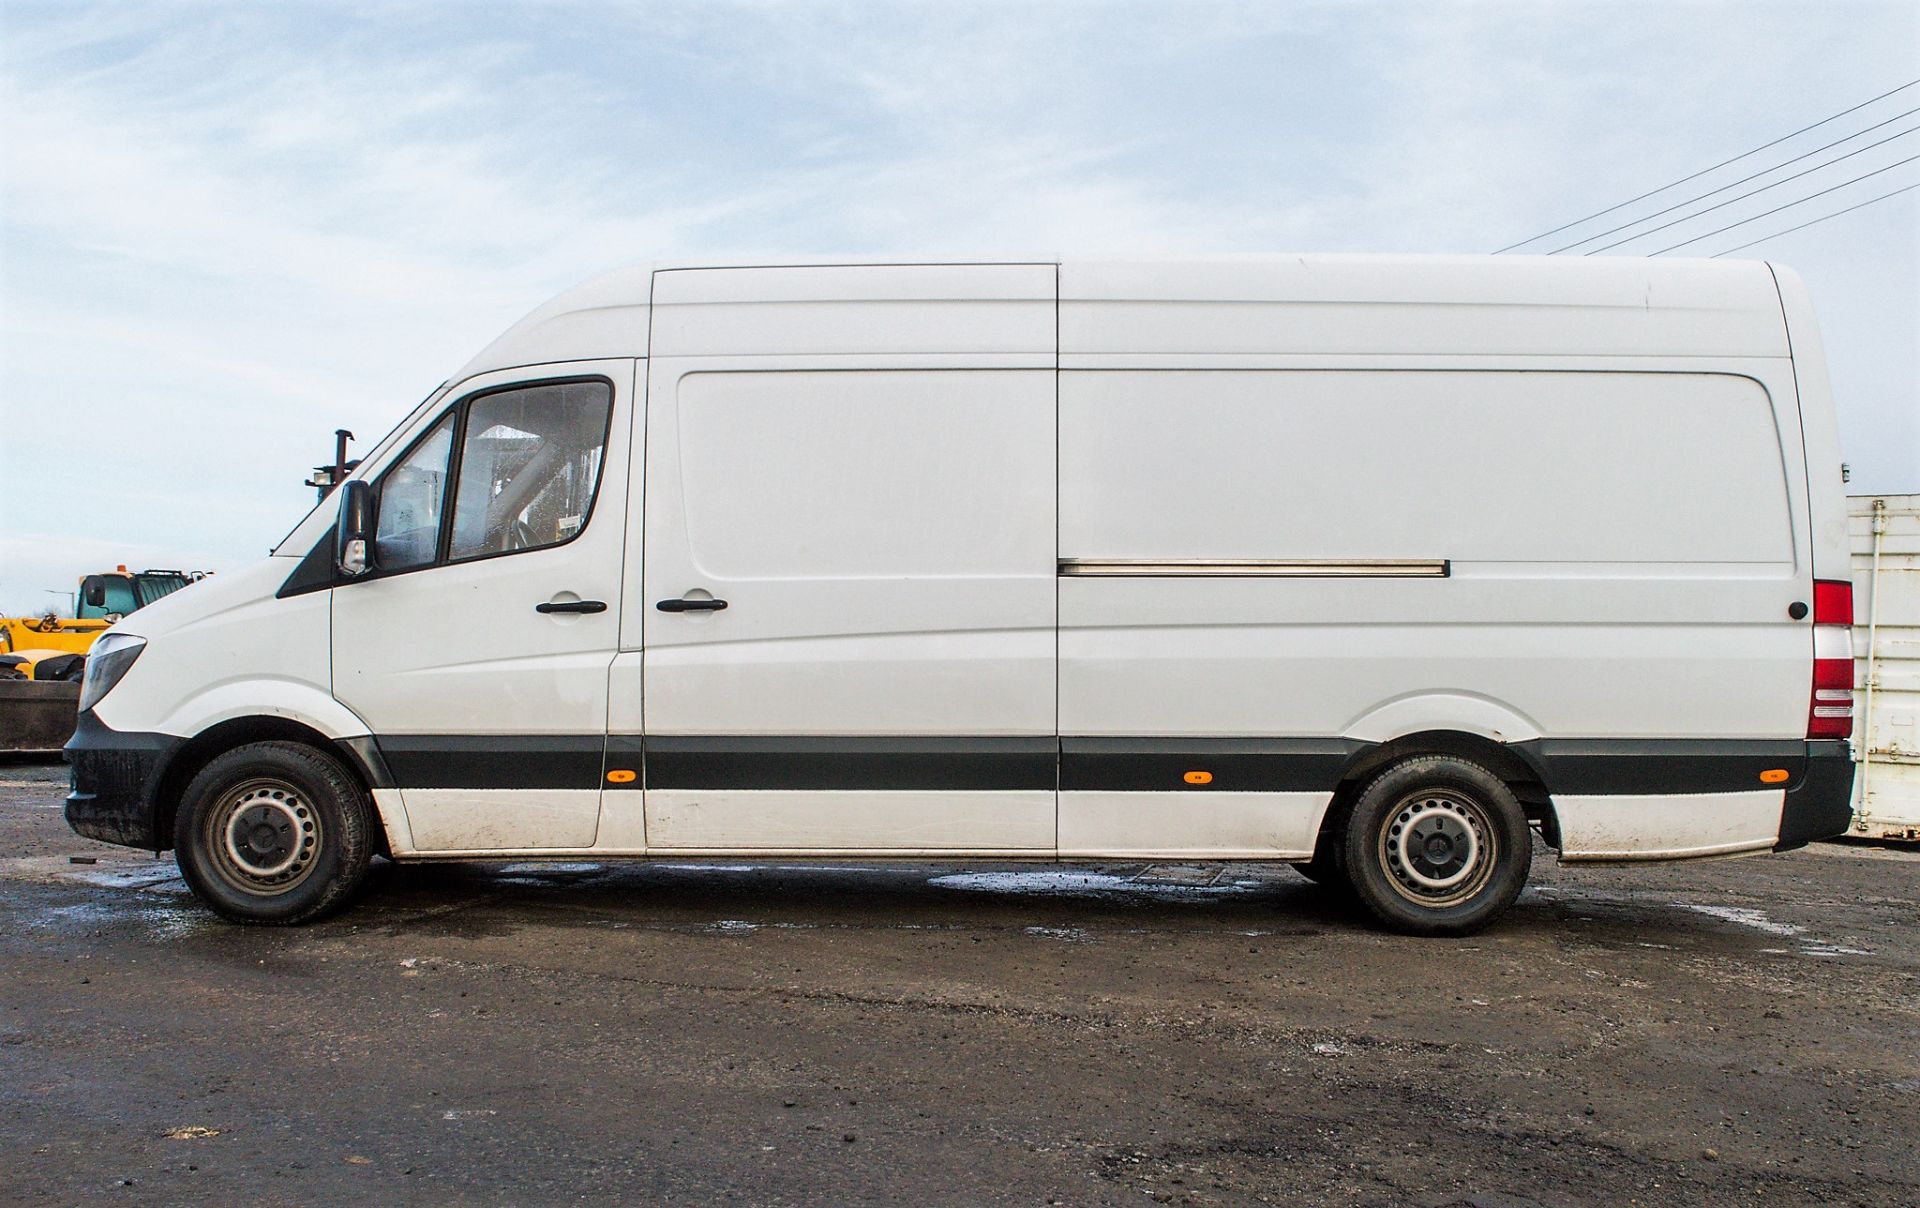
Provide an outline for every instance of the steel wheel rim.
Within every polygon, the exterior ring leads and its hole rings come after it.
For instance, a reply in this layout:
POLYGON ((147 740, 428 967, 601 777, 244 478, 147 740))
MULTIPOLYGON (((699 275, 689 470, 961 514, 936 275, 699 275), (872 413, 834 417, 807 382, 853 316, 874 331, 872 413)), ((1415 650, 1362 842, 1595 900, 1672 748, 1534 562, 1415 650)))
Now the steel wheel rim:
POLYGON ((275 778, 260 778, 244 782, 223 794, 208 815, 204 833, 218 875, 233 888, 258 896, 278 896, 303 883, 312 873, 325 835, 319 817, 305 793, 291 783, 275 778))
POLYGON ((1381 827, 1375 854, 1388 881, 1402 897, 1425 908, 1445 908, 1473 898, 1491 880, 1498 856, 1498 842, 1489 811, 1471 795, 1447 789, 1426 789, 1407 794, 1394 807, 1381 827))

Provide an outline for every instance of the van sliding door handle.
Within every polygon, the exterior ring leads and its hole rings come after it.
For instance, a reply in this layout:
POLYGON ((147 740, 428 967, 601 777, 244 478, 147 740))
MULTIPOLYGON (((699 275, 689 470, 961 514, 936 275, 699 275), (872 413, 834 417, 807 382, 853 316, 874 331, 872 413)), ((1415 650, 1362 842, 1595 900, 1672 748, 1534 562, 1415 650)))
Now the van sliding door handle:
POLYGON ((536 611, 543 614, 565 613, 570 614, 596 614, 606 611, 607 607, 605 602, 594 600, 578 600, 574 601, 543 602, 536 605, 536 611))
POLYGON ((704 611, 719 611, 728 608, 727 600, 722 599, 698 598, 691 599, 682 598, 673 598, 657 601, 656 608, 661 611, 672 613, 704 611))

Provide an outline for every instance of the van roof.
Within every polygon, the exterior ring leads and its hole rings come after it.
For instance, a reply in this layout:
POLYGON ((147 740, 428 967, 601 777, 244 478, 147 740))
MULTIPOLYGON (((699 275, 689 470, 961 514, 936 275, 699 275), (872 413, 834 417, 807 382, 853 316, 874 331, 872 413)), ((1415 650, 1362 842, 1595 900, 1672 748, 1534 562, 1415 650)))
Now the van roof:
MULTIPOLYGON (((576 285, 538 307, 482 351, 457 376, 539 363, 646 356, 652 306, 845 301, 927 304, 992 301, 1059 304, 1059 355, 1488 355, 1787 356, 1789 351, 1774 267, 1759 261, 1612 257, 1347 255, 1309 254, 1154 260, 1028 259, 913 261, 897 257, 660 262, 623 267, 576 285), (673 296, 654 294, 664 275, 699 272, 706 280, 675 280, 673 296), (959 267, 1001 268, 993 274, 957 274, 959 267)), ((875 346, 873 352, 922 351, 875 346)))

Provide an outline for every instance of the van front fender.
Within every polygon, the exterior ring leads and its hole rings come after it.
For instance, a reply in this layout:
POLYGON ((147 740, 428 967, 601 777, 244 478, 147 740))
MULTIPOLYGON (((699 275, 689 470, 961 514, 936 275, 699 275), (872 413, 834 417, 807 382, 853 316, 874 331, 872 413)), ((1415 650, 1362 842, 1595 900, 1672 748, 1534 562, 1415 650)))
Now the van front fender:
MULTIPOLYGON (((224 722, 246 717, 276 717, 294 721, 334 741, 368 735, 371 730, 358 716, 323 689, 304 681, 263 678, 224 682, 191 696, 177 705, 152 729, 190 739, 224 722)), ((111 693, 99 708, 104 720, 111 724, 111 693)))

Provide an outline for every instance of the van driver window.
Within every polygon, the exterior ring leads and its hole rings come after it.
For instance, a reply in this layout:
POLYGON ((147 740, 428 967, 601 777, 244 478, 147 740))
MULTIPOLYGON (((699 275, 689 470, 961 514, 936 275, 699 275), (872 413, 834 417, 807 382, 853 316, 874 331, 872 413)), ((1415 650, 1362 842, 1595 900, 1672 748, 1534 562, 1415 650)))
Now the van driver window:
POLYGON ((470 404, 460 457, 450 552, 452 560, 552 546, 570 540, 586 524, 597 488, 611 409, 611 390, 604 382, 576 382, 539 386, 484 395, 470 404))
POLYGON ((455 417, 449 413, 401 462, 385 475, 380 491, 375 542, 375 562, 382 571, 402 570, 429 564, 435 560, 455 417))

